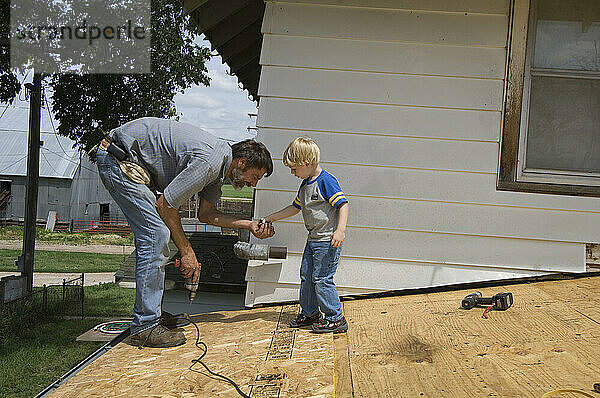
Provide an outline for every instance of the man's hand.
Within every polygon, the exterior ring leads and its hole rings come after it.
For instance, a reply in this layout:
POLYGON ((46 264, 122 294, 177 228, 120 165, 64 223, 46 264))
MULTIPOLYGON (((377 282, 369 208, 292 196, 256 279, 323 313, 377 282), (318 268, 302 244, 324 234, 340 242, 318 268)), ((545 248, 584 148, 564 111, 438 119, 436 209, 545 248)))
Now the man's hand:
POLYGON ((181 260, 175 263, 175 267, 179 268, 185 278, 192 277, 194 282, 198 281, 200 273, 201 266, 198 262, 189 240, 186 237, 181 224, 178 210, 170 206, 170 205, 162 194, 155 203, 155 207, 161 218, 165 223, 169 229, 171 234, 171 238, 181 253, 181 260))
POLYGON ((193 250, 188 253, 180 255, 182 260, 176 259, 175 264, 175 268, 179 268, 185 279, 192 277, 192 282, 194 283, 198 282, 199 277, 201 268, 201 265, 198 261, 193 250))
POLYGON ((265 221, 265 219, 261 219, 260 221, 252 221, 250 226, 250 230, 256 238, 263 239, 272 237, 275 233, 272 223, 269 221, 265 221))
POLYGON ((339 230, 337 230, 332 234, 331 246, 336 247, 336 248, 341 246, 345 237, 345 233, 339 230))

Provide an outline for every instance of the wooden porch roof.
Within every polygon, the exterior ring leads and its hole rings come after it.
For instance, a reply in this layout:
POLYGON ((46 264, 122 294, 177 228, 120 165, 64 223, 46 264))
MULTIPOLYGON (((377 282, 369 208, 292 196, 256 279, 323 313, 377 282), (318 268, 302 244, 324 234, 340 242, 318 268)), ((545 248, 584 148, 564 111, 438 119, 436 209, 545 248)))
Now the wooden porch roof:
POLYGON ((184 11, 191 16, 209 41, 213 51, 217 51, 222 58, 222 61, 228 65, 231 73, 237 76, 238 80, 249 93, 253 100, 259 100, 257 95, 260 72, 259 60, 262 42, 261 26, 265 7, 263 0, 183 0, 184 11))
MULTIPOLYGON (((466 290, 343 301, 343 309, 349 324, 349 333, 339 335, 315 335, 306 330, 289 330, 287 323, 298 311, 297 305, 273 306, 242 311, 220 312, 194 316, 200 330, 200 339, 209 346, 204 361, 211 369, 235 380, 243 391, 253 397, 539 397, 545 393, 557 389, 571 388, 591 392, 594 383, 600 383, 600 308, 597 304, 600 296, 600 276, 577 279, 480 288, 486 297, 503 290, 512 292, 516 302, 508 311, 492 311, 488 319, 482 319, 483 309, 461 310, 461 299, 473 290, 466 290)), ((200 365, 189 366, 202 352, 193 345, 197 334, 191 324, 185 330, 188 341, 184 346, 168 349, 139 349, 121 343, 85 368, 50 395, 55 397, 107 396, 120 397, 152 396, 171 397, 239 397, 232 386, 209 375, 200 365)))

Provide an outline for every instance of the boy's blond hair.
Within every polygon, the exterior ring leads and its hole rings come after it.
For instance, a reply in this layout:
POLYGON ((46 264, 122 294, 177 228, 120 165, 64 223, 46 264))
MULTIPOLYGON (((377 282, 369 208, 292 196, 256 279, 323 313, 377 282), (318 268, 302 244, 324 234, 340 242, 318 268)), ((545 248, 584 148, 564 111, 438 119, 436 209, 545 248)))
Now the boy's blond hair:
POLYGON ((314 165, 319 163, 320 159, 320 150, 316 143, 310 138, 305 136, 303 137, 298 137, 291 142, 286 149, 283 156, 283 162, 285 166, 289 167, 307 165, 314 165))

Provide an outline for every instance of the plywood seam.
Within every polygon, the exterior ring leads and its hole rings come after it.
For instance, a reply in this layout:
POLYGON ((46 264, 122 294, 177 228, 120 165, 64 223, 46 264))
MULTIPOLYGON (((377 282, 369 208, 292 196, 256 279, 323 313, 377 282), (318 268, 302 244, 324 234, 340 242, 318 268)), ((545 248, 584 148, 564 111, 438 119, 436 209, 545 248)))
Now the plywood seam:
POLYGON ((401 13, 410 13, 415 12, 433 14, 470 15, 484 16, 501 17, 505 17, 509 15, 506 13, 495 13, 473 12, 469 12, 468 10, 458 11, 435 10, 419 9, 398 8, 384 7, 370 7, 346 5, 326 4, 316 4, 301 2, 288 1, 282 2, 275 0, 263 0, 267 3, 279 3, 287 5, 295 5, 305 7, 339 8, 349 9, 370 10, 389 11, 401 13))
POLYGON ((299 97, 283 96, 260 94, 260 98, 267 98, 284 99, 297 100, 316 101, 338 103, 360 104, 373 105, 395 106, 402 107, 407 107, 429 109, 461 110, 471 111, 502 113, 501 109, 466 108, 425 105, 403 104, 399 104, 379 102, 360 101, 338 100, 334 99, 314 98, 299 97))
MULTIPOLYGON (((421 233, 464 236, 479 237, 510 239, 515 239, 531 241, 565 243, 584 244, 589 242, 574 241, 572 240, 562 240, 539 238, 516 236, 509 236, 493 235, 469 233, 442 231, 421 230, 413 229, 396 228, 373 226, 352 225, 348 224, 347 228, 366 229, 394 231, 414 232, 421 233)), ((291 224, 304 225, 304 222, 294 221, 286 221, 280 220, 276 223, 291 224)))
POLYGON ((425 77, 447 78, 454 79, 479 80, 492 81, 504 81, 504 78, 494 78, 486 77, 468 76, 433 74, 424 74, 401 72, 395 72, 371 70, 339 68, 333 68, 301 66, 285 64, 261 63, 261 66, 267 66, 277 68, 289 68, 298 69, 315 70, 332 71, 343 72, 364 73, 388 75, 408 76, 425 77))
MULTIPOLYGON (((491 175, 495 175, 498 173, 494 172, 464 170, 441 169, 425 168, 414 167, 404 166, 384 165, 368 164, 362 164, 345 162, 341 162, 321 161, 320 164, 344 165, 347 166, 370 167, 382 168, 397 169, 413 170, 430 171, 442 172, 463 173, 478 174, 491 175)), ((282 158, 273 157, 272 160, 282 160, 282 158)), ((254 188, 258 190, 268 189, 269 188, 254 188)))
MULTIPOLYGON (((345 352, 341 351, 340 355, 343 361, 347 363, 348 369, 346 374, 349 376, 351 397, 354 397, 354 388, 352 378, 352 368, 350 358, 350 348, 348 342, 348 333, 343 333, 336 338, 340 339, 345 339, 345 345, 341 348, 345 348, 345 352)), ((333 351, 334 365, 336 358, 336 339, 332 334, 333 346, 333 351)), ((336 392, 339 388, 336 388, 336 381, 335 377, 336 371, 336 367, 334 367, 334 398, 336 397, 336 392)), ((344 302, 341 301, 342 311, 345 315, 346 312, 344 302)))
MULTIPOLYGON (((563 209, 557 208, 546 208, 525 206, 494 204, 471 202, 462 202, 437 200, 418 198, 405 198, 384 196, 364 195, 353 194, 345 193, 346 197, 352 197, 370 199, 377 199, 390 200, 407 201, 433 203, 438 203, 458 205, 494 207, 509 208, 545 211, 551 211, 571 213, 592 214, 600 214, 600 211, 586 210, 563 209)), ((254 188, 258 190, 284 192, 296 193, 297 190, 270 188, 254 188)))
MULTIPOLYGON (((457 138, 422 136, 401 134, 400 135, 380 133, 358 132, 334 130, 324 130, 312 129, 296 128, 281 126, 259 125, 257 123, 257 128, 262 129, 282 130, 306 132, 342 134, 366 136, 373 136, 397 138, 403 138, 418 139, 440 141, 465 142, 499 144, 499 140, 487 140, 467 139, 457 138)), ((489 173, 493 175, 497 173, 489 173)))
POLYGON ((470 48, 493 49, 501 49, 506 50, 508 45, 498 46, 475 44, 462 44, 454 43, 432 42, 409 41, 403 40, 381 40, 364 38, 344 37, 337 37, 313 35, 292 34, 280 33, 273 33, 264 31, 262 35, 289 37, 294 37, 312 39, 342 40, 350 41, 365 42, 390 43, 391 44, 408 44, 413 45, 415 44, 427 46, 454 47, 470 48))

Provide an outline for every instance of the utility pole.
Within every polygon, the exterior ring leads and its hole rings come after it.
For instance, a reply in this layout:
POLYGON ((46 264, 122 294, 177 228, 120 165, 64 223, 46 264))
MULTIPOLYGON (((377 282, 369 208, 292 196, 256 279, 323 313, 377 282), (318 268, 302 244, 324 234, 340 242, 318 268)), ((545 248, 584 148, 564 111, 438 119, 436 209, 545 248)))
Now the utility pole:
POLYGON ((30 92, 29 128, 28 137, 27 168, 24 222, 24 233, 22 257, 23 264, 22 275, 27 278, 26 285, 29 292, 33 289, 34 258, 37 212, 38 186, 39 178, 40 136, 41 98, 41 89, 42 77, 41 73, 34 73, 33 82, 25 84, 26 89, 30 92))

